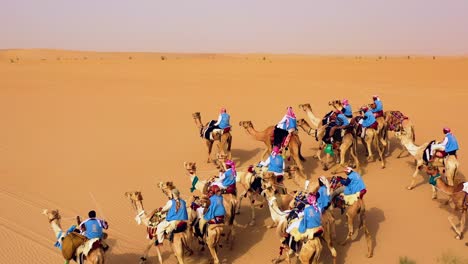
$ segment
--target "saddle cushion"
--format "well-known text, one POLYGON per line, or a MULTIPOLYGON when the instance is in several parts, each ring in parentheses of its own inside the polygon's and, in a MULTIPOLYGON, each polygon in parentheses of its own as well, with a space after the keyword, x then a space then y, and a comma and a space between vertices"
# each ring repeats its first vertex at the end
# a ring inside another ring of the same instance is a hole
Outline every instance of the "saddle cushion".
POLYGON ((377 118, 385 116, 384 115, 383 110, 373 113, 376 119, 377 118))
POLYGON ((349 206, 354 204, 359 198, 360 196, 360 192, 357 192, 357 193, 349 195, 344 195, 343 193, 343 199, 344 197, 345 204, 349 206))
POLYGON ((187 228, 187 226, 188 226, 186 221, 180 221, 177 225, 174 231, 173 232, 174 234, 177 233, 185 232, 187 228))
POLYGON ((223 194, 230 194, 237 195, 237 191, 236 184, 231 184, 233 185, 229 185, 223 192, 223 194))
POLYGON ((224 216, 216 216, 215 218, 210 220, 211 221, 206 222, 210 225, 213 225, 224 224, 225 218, 224 216))
POLYGON ((312 229, 307 229, 306 232, 302 233, 299 232, 298 228, 296 228, 292 229, 290 233, 294 240, 297 242, 308 239, 315 239, 313 238, 319 235, 323 232, 323 229, 320 225, 319 227, 311 228, 312 229))

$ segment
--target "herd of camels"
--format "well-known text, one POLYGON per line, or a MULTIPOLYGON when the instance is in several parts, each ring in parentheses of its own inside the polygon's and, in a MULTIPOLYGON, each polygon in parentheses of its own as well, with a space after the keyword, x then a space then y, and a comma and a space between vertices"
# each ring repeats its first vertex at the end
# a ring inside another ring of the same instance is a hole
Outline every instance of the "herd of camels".
MULTIPOLYGON (((432 199, 437 199, 437 189, 447 194, 451 203, 461 215, 458 228, 450 216, 449 221, 456 233, 456 239, 462 239, 468 205, 467 194, 462 191, 462 183, 455 185, 454 181, 459 165, 455 155, 444 158, 437 158, 429 164, 423 160, 424 153, 430 142, 419 145, 415 145, 415 131, 413 122, 398 111, 386 111, 383 116, 377 118, 378 125, 377 129, 367 129, 364 138, 359 137, 354 127, 358 120, 352 118, 350 128, 343 132, 340 142, 334 142, 332 146, 334 154, 326 153, 326 158, 322 157, 326 144, 323 140, 328 124, 325 117, 321 119, 315 115, 310 104, 302 104, 298 107, 304 111, 308 119, 297 119, 297 126, 309 136, 315 137, 319 147, 315 156, 325 170, 332 170, 334 175, 340 168, 351 166, 360 171, 360 164, 357 149, 358 140, 362 142, 366 150, 366 157, 368 162, 374 161, 374 151, 376 151, 382 168, 385 168, 385 156, 389 155, 389 132, 393 132, 403 147, 398 158, 406 151, 415 159, 415 169, 408 190, 414 189, 417 174, 424 166, 429 174, 435 170, 444 172, 446 182, 440 177, 435 180, 432 199)), ((207 205, 207 199, 202 195, 207 193, 208 180, 198 180, 197 167, 196 162, 184 162, 183 166, 187 174, 187 179, 200 196, 192 196, 187 203, 189 220, 186 228, 175 233, 170 245, 179 263, 184 263, 184 256, 193 254, 193 242, 199 245, 202 251, 206 245, 210 253, 213 263, 219 264, 218 248, 224 246, 232 248, 235 237, 235 228, 241 225, 236 222, 235 216, 240 213, 242 198, 248 198, 251 214, 249 225, 255 225, 255 211, 266 202, 270 210, 272 222, 267 228, 275 228, 279 239, 283 240, 288 222, 287 216, 297 195, 301 195, 303 191, 287 192, 285 187, 270 173, 263 169, 252 166, 237 172, 236 182, 242 189, 241 195, 231 194, 223 194, 226 213, 224 224, 210 224, 203 236, 195 235, 193 223, 197 217, 196 208, 207 205)), ((323 233, 319 238, 308 235, 301 238, 302 244, 300 248, 293 249, 281 246, 280 255, 272 261, 277 264, 284 259, 289 263, 291 257, 295 255, 300 263, 318 263, 322 250, 322 242, 327 247, 335 264, 337 260, 335 222, 330 208, 322 214, 323 233), (282 254, 283 248, 287 253, 282 254)), ((150 250, 155 243, 156 225, 166 217, 156 210, 147 213, 143 206, 143 196, 139 190, 125 193, 135 211, 137 224, 143 223, 147 228, 148 244, 139 262, 145 264, 150 250)), ((231 152, 232 136, 230 131, 213 130, 211 139, 203 138, 207 147, 207 163, 213 162, 217 169, 225 169, 223 160, 232 158, 231 152), (216 158, 213 158, 213 148, 217 148, 216 158)), ((297 132, 293 132, 285 154, 291 162, 285 171, 296 184, 301 180, 307 182, 306 191, 316 190, 317 186, 307 186, 309 182, 302 164, 305 160, 301 153, 301 141, 297 132)), ((364 200, 358 199, 353 204, 346 207, 348 234, 342 244, 349 242, 356 231, 354 223, 357 218, 359 224, 357 230, 363 230, 367 244, 367 256, 372 258, 373 252, 372 239, 366 225, 366 212, 364 200)), ((261 131, 255 129, 252 121, 240 121, 239 124, 254 140, 263 142, 265 146, 262 156, 262 161, 272 150, 272 141, 274 126, 270 126, 261 131)), ((44 210, 58 240, 66 235, 60 225, 60 216, 58 210, 44 210)), ((85 256, 88 263, 104 263, 104 253, 101 248, 88 245, 85 256)), ((327 186, 332 192, 340 187, 339 175, 326 178, 327 186)), ((172 189, 176 188, 172 182, 161 182, 157 185, 168 198, 172 189)), ((200 135, 206 126, 201 119, 201 115, 198 111, 192 115, 200 135)), ((335 109, 342 109, 341 100, 335 100, 328 103, 335 109)), ((159 263, 163 263, 160 248, 156 246, 159 263)))

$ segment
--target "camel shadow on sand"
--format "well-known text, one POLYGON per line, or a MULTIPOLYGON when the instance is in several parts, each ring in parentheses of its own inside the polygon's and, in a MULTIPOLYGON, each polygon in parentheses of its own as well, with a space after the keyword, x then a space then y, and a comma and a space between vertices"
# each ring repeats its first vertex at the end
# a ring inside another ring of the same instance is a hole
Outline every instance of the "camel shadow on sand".
MULTIPOLYGON (((346 214, 341 215, 339 210, 334 210, 333 215, 334 213, 336 224, 336 240, 335 247, 337 251, 337 263, 346 263, 347 253, 351 246, 357 243, 364 244, 362 254, 363 256, 367 255, 367 248, 366 241, 363 230, 357 230, 358 222, 356 219, 354 223, 355 233, 352 241, 343 246, 339 244, 346 238, 348 230, 346 218, 346 214)), ((377 243, 377 237, 380 224, 386 220, 384 213, 381 209, 374 207, 371 208, 366 210, 366 223, 371 236, 372 242, 372 247, 374 255, 376 254, 375 250, 377 243)), ((332 263, 332 258, 330 252, 324 244, 321 259, 324 263, 332 263)))

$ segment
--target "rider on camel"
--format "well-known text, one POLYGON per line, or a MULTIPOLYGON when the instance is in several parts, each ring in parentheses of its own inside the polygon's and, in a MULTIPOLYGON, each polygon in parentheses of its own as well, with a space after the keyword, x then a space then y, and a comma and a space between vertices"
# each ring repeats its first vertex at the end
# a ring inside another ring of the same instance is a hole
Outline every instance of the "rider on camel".
POLYGON ((230 122, 230 115, 227 113, 226 108, 221 108, 220 111, 220 113, 217 121, 213 120, 209 123, 208 127, 204 133, 205 137, 205 138, 210 139, 210 134, 213 130, 217 129, 221 129, 223 130, 228 128, 231 127, 230 122))
POLYGON ((277 181, 280 182, 282 181, 282 178, 284 174, 285 164, 283 157, 280 154, 280 150, 278 146, 274 146, 272 151, 270 155, 266 160, 259 163, 257 167, 268 166, 268 172, 272 172, 277 178, 277 181))
POLYGON ((224 222, 224 217, 226 213, 223 203, 223 198, 221 194, 221 189, 216 185, 212 185, 210 191, 211 195, 209 198, 210 204, 207 211, 206 212, 200 220, 199 224, 200 230, 203 230, 204 225, 208 222, 211 224, 223 224, 224 222))
POLYGON ((281 149, 284 138, 288 136, 297 129, 297 124, 296 117, 293 111, 292 107, 288 107, 285 115, 281 120, 275 127, 274 134, 274 140, 273 145, 279 147, 281 149))
POLYGON ((345 115, 340 111, 339 110, 335 110, 334 113, 335 117, 334 121, 335 125, 330 129, 328 136, 333 143, 333 136, 337 128, 338 129, 342 129, 346 128, 349 124, 349 122, 345 115))
POLYGON ((318 196, 317 201, 318 206, 323 213, 330 206, 331 200, 331 192, 330 188, 329 183, 325 176, 320 176, 318 180, 319 186, 319 188, 317 192, 318 196))
POLYGON ((341 112, 348 118, 352 118, 353 114, 351 105, 349 103, 348 99, 343 99, 342 101, 343 109, 341 109, 341 112))
POLYGON ((361 137, 363 137, 365 135, 365 131, 367 128, 372 126, 376 122, 376 118, 375 117, 371 111, 367 106, 363 106, 360 110, 362 116, 363 113, 363 117, 360 121, 359 119, 359 124, 361 124, 364 129, 362 131, 361 137))
POLYGON ((108 249, 108 245, 103 241, 104 235, 104 229, 108 229, 108 225, 107 221, 100 219, 96 217, 96 212, 93 210, 88 213, 89 218, 85 220, 79 224, 79 229, 81 230, 81 234, 85 236, 89 239, 99 238, 101 241, 102 246, 103 244, 103 249, 106 250, 108 249))
POLYGON ((344 171, 347 175, 347 178, 341 180, 341 183, 345 186, 343 194, 342 194, 344 199, 347 204, 352 204, 354 200, 358 198, 362 198, 363 195, 367 192, 366 187, 362 179, 361 175, 354 171, 351 167, 347 167, 344 171))
POLYGON ((376 107, 371 110, 374 115, 376 118, 379 117, 383 116, 383 104, 381 100, 378 95, 374 95, 373 97, 373 101, 375 106, 376 107))
POLYGON ((236 184, 236 178, 237 174, 235 166, 235 163, 231 160, 226 160, 225 163, 227 170, 223 172, 220 172, 220 173, 217 180, 213 182, 212 182, 211 186, 215 186, 215 185, 222 189, 226 189, 230 186, 236 184))
POLYGON ((435 151, 439 151, 442 152, 442 156, 444 157, 449 155, 453 155, 456 156, 456 153, 459 148, 458 142, 454 135, 452 133, 450 128, 446 127, 442 129, 444 134, 445 134, 445 138, 444 139, 441 143, 433 145, 432 150, 431 156, 435 157, 434 156, 435 151))
POLYGON ((172 239, 173 231, 176 230, 178 224, 182 221, 188 221, 188 214, 186 206, 186 202, 180 198, 180 192, 176 189, 172 189, 171 193, 172 199, 167 202, 165 206, 159 211, 163 213, 167 212, 166 218, 158 224, 156 232, 157 236, 157 241, 159 245, 162 245, 164 238, 164 233, 169 234, 170 241, 172 239))

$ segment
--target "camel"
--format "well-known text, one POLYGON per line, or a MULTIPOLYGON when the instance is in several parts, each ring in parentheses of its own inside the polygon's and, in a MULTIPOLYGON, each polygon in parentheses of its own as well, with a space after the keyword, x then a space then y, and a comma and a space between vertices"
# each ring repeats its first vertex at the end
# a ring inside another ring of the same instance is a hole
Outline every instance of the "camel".
MULTIPOLYGON (((307 264, 311 263, 314 264, 318 264, 320 256, 322 249, 322 245, 320 240, 317 236, 313 238, 304 240, 300 252, 294 252, 294 250, 287 247, 283 245, 280 248, 280 255, 272 261, 274 263, 279 263, 281 260, 282 253, 285 248, 289 251, 286 254, 286 262, 291 263, 290 259, 291 255, 295 254, 298 258, 298 261, 303 264, 307 264)), ((288 225, 288 221, 286 219, 287 212, 280 211, 275 201, 275 199, 271 199, 269 203, 270 207, 275 208, 274 211, 278 210, 278 215, 280 213, 281 219, 276 227, 276 232, 282 244, 285 237, 286 231, 288 225)))
MULTIPOLYGON (((104 249, 100 246, 94 248, 94 243, 99 242, 99 239, 86 240, 85 244, 90 243, 92 244, 85 246, 90 249, 88 253, 84 252, 83 245, 77 248, 74 254, 78 259, 80 254, 85 254, 85 258, 87 263, 96 264, 105 264, 104 249)), ((51 210, 45 209, 42 214, 46 215, 54 233, 55 237, 61 243, 64 238, 65 238, 66 234, 62 229, 60 222, 61 217, 58 210, 51 210)), ((67 264, 70 262, 67 259, 65 262, 67 264)))
POLYGON ((171 199, 172 196, 171 195, 172 190, 176 188, 173 182, 159 182, 157 185, 162 191, 164 195, 170 199, 171 199))
POLYGON ((316 117, 312 110, 311 106, 308 102, 307 104, 300 104, 299 107, 300 108, 305 112, 314 127, 319 128, 321 125, 322 127, 322 119, 316 117))
POLYGON ((379 135, 376 129, 371 128, 367 128, 365 132, 365 137, 363 138, 359 136, 357 132, 356 133, 358 126, 358 121, 362 117, 358 116, 353 118, 352 118, 350 122, 350 126, 354 126, 355 130, 354 134, 358 137, 360 137, 362 142, 366 147, 367 156, 367 160, 369 161, 373 161, 374 159, 372 151, 372 144, 376 148, 379 156, 379 160, 381 161, 381 169, 385 168, 385 162, 383 154, 383 151, 380 146, 379 141, 382 141, 383 139, 379 137, 379 135))
MULTIPOLYGON (((165 217, 165 215, 160 213, 158 210, 154 210, 149 214, 146 213, 143 206, 143 198, 141 192, 137 191, 133 191, 129 192, 126 192, 125 195, 130 201, 135 211, 136 215, 135 219, 139 225, 142 223, 147 227, 147 234, 150 240, 140 260, 140 264, 145 263, 147 259, 149 251, 155 243, 156 239, 156 227, 165 217)), ((187 227, 187 230, 183 232, 175 233, 174 234, 173 242, 170 242, 173 251, 178 261, 178 263, 183 264, 184 262, 184 249, 188 251, 191 255, 192 251, 188 245, 187 233, 189 229, 187 227)), ((162 264, 163 262, 159 246, 156 247, 158 258, 159 263, 162 264)))
MULTIPOLYGON (((264 160, 267 155, 272 151, 272 139, 274 131, 275 126, 268 126, 265 130, 261 131, 256 131, 251 121, 240 121, 239 125, 245 129, 247 133, 251 135, 256 141, 261 141, 265 144, 266 148, 262 154, 261 159, 264 160)), ((301 153, 301 142, 298 135, 295 133, 293 133, 289 142, 288 148, 290 153, 290 155, 293 159, 294 163, 298 166, 298 174, 305 178, 304 169, 302 163, 305 159, 301 153)))
POLYGON ((192 115, 199 130, 200 135, 204 140, 208 149, 208 157, 207 162, 210 163, 211 161, 211 154, 213 145, 215 141, 219 141, 218 148, 219 152, 222 153, 226 153, 228 156, 230 160, 231 158, 231 151, 232 137, 231 132, 227 131, 221 134, 221 132, 216 131, 216 130, 212 132, 214 140, 209 140, 203 137, 203 130, 204 130, 206 126, 204 126, 201 120, 201 116, 200 112, 197 112, 192 114, 192 115))
MULTIPOLYGON (((227 223, 224 229, 226 232, 225 237, 226 235, 226 240, 230 247, 232 248, 235 235, 235 231, 234 227, 236 210, 238 202, 236 196, 232 194, 223 195, 223 201, 226 213, 225 218, 227 223)), ((193 190, 198 190, 201 194, 206 195, 208 191, 208 188, 211 182, 204 180, 199 180, 196 174, 196 162, 184 162, 184 166, 190 178, 192 185, 193 190)))
MULTIPOLYGON (((414 143, 415 139, 415 135, 414 126, 412 122, 409 118, 405 116, 399 111, 385 111, 384 114, 386 123, 387 123, 385 134, 385 138, 387 142, 387 151, 386 155, 389 156, 390 154, 390 142, 388 136, 388 131, 394 132, 405 131, 408 136, 411 137, 414 143)), ((402 154, 407 150, 403 147, 399 154, 396 158, 400 158, 402 154)))
MULTIPOLYGON (((402 130, 395 133, 395 136, 399 139, 401 143, 414 158, 416 161, 416 168, 412 176, 411 184, 406 189, 411 190, 414 188, 416 176, 418 175, 418 170, 422 168, 425 164, 423 157, 425 150, 430 143, 427 142, 419 146, 414 143, 413 138, 413 134, 407 134, 405 130, 402 130)), ((445 167, 445 173, 449 186, 453 186, 455 177, 458 170, 459 163, 456 157, 452 155, 448 155, 445 159, 436 158, 432 165, 438 167, 445 167)))
MULTIPOLYGON (((270 188, 266 188, 261 194, 268 200, 271 216, 273 220, 273 224, 265 227, 270 228, 276 227, 281 223, 287 223, 287 216, 289 213, 290 204, 292 204, 294 199, 294 194, 281 195, 275 194, 274 190, 270 188)), ((322 215, 322 227, 324 231, 322 237, 323 241, 327 244, 333 258, 333 263, 336 264, 336 258, 337 254, 336 250, 334 246, 334 240, 336 235, 335 230, 335 225, 333 216, 330 211, 331 210, 326 210, 322 215)), ((285 226, 282 230, 285 230, 285 226)))
MULTIPOLYGON (((346 154, 350 149, 350 154, 354 161, 355 168, 359 168, 359 161, 356 154, 356 141, 352 133, 345 133, 341 142, 338 149, 339 155, 339 164, 341 167, 345 167, 345 158, 346 154)), ((320 139, 320 140, 324 137, 326 130, 326 126, 322 126, 314 130, 310 127, 307 121, 303 119, 297 120, 297 125, 302 129, 308 134, 311 135, 311 131, 315 131, 316 140, 320 139)), ((328 165, 329 163, 330 156, 331 155, 327 154, 327 161, 322 163, 324 171, 329 169, 328 165)), ((321 162, 321 153, 322 147, 320 147, 316 155, 321 162)))
MULTIPOLYGON (((461 214, 459 222, 461 227, 457 228, 453 220, 453 216, 449 216, 448 220, 456 233, 456 239, 463 239, 463 234, 465 227, 466 218, 468 207, 468 193, 463 190, 465 183, 460 183, 455 186, 450 186, 443 181, 441 177, 437 177, 435 180, 436 185, 435 186, 436 191, 439 190, 448 195, 453 202, 455 206, 455 210, 460 212, 461 214)), ((437 171, 438 173, 438 168, 434 167, 428 167, 428 173, 432 174, 431 172, 437 171)))
MULTIPOLYGON (((354 230, 354 222, 356 217, 359 216, 359 225, 358 229, 364 229, 364 233, 366 238, 368 253, 367 257, 370 258, 373 256, 372 239, 367 227, 366 222, 366 213, 365 204, 363 198, 359 198, 351 205, 346 205, 344 204, 340 206, 336 203, 336 199, 333 198, 334 207, 336 208, 338 207, 346 209, 347 222, 348 228, 348 234, 345 240, 340 245, 344 245, 353 238, 354 230)), ((334 193, 338 190, 338 185, 332 183, 332 189, 334 193)))

